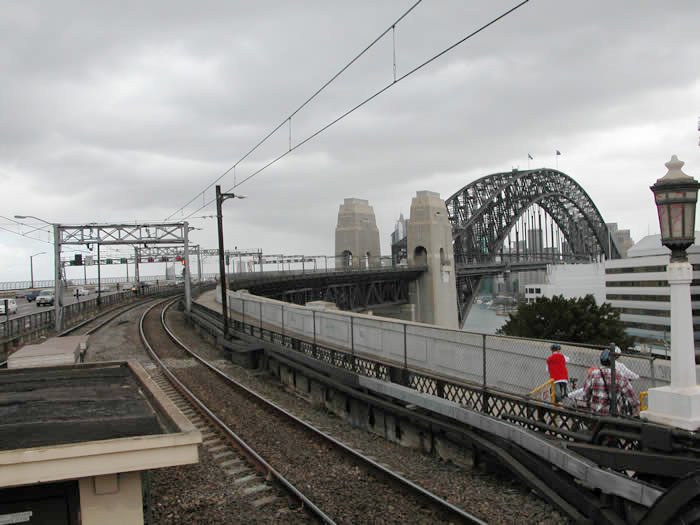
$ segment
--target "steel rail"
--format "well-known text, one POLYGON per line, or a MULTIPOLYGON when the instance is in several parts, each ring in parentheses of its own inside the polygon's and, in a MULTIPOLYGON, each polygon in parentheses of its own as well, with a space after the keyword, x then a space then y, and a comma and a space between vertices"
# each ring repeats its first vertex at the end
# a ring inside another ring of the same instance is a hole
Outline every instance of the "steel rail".
POLYGON ((329 442, 354 458, 369 465, 384 476, 410 489, 433 504, 463 520, 468 523, 485 524, 480 519, 423 488, 410 480, 387 468, 299 418, 283 408, 230 377, 193 352, 181 341, 177 337, 168 326, 165 317, 166 310, 176 301, 172 301, 161 313, 161 321, 164 328, 172 340, 191 356, 225 381, 268 408, 283 415, 297 425, 329 442))
MULTIPOLYGON (((173 386, 187 399, 200 410, 202 414, 210 420, 254 466, 256 470, 267 477, 275 480, 311 514, 322 522, 328 525, 336 523, 263 458, 217 416, 166 367, 146 338, 144 327, 145 318, 152 309, 169 300, 165 299, 150 306, 146 309, 139 322, 139 330, 142 341, 154 362, 159 366, 173 386)), ((174 335, 167 327, 164 320, 164 314, 170 306, 180 299, 176 298, 163 308, 161 315, 161 322, 166 332, 172 339, 174 335)), ((178 340, 174 339, 181 346, 190 354, 193 353, 178 340)))
POLYGON ((154 298, 150 298, 142 301, 137 300, 126 305, 120 305, 115 308, 102 312, 71 327, 58 334, 58 337, 63 337, 101 318, 110 314, 114 313, 116 314, 108 318, 86 332, 85 335, 90 335, 106 325, 113 320, 135 307, 154 300, 154 298))
MULTIPOLYGON (((288 361, 296 364, 304 373, 321 381, 325 381, 345 393, 389 411, 393 411, 409 419, 422 422, 428 426, 459 434, 498 461, 505 467, 542 495, 575 522, 585 521, 583 515, 597 515, 602 523, 615 523, 614 519, 610 517, 605 509, 597 507, 589 501, 587 495, 583 492, 575 481, 569 482, 565 479, 559 479, 553 484, 550 476, 541 475, 551 469, 551 465, 538 464, 536 458, 529 458, 520 453, 516 444, 503 441, 473 430, 467 430, 464 426, 447 421, 443 418, 420 413, 377 398, 332 380, 296 361, 288 361), (563 502, 560 496, 564 495, 563 488, 567 494, 563 502), (549 488, 558 484, 564 484, 555 489, 549 488)), ((212 326, 219 326, 218 313, 203 308, 206 312, 193 310, 194 317, 209 319, 212 326)), ((281 343, 245 333, 244 340, 250 339, 281 343)), ((498 391, 488 391, 489 394, 498 394, 498 391)), ((278 354, 277 359, 285 360, 278 354)))

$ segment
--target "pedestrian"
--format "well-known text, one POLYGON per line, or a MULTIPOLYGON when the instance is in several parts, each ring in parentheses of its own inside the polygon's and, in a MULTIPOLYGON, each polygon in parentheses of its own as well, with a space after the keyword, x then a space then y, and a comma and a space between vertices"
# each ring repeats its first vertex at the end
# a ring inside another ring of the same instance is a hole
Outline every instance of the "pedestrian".
POLYGON ((561 346, 555 343, 550 346, 551 354, 546 360, 547 368, 550 378, 554 383, 555 402, 560 403, 567 397, 568 391, 568 381, 569 377, 566 364, 570 359, 561 352, 561 346))
MULTIPOLYGON (((616 371, 629 379, 630 381, 639 379, 639 375, 631 370, 622 362, 616 357, 615 363, 616 371)), ((621 350, 613 341, 609 344, 612 350, 613 348, 616 355, 617 356, 621 355, 621 350)))
MULTIPOLYGON (((598 415, 610 415, 610 392, 612 376, 610 350, 605 349, 600 356, 600 367, 590 370, 584 383, 582 396, 590 410, 598 415)), ((636 415, 639 408, 639 402, 629 379, 623 375, 620 371, 616 371, 615 379, 617 412, 621 415, 636 415)))

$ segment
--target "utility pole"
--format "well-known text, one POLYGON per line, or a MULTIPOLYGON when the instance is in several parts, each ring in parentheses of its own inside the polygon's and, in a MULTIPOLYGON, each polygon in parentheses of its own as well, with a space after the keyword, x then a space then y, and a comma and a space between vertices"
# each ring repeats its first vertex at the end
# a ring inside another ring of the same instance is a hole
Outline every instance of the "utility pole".
POLYGON ((188 238, 189 228, 188 223, 184 221, 184 255, 183 259, 185 268, 184 282, 185 294, 185 311, 189 314, 191 310, 191 282, 189 254, 189 242, 188 238))
POLYGON ((222 204, 226 199, 233 198, 245 198, 245 195, 237 195, 233 193, 222 193, 220 185, 216 185, 217 224, 218 230, 218 252, 219 260, 220 282, 223 323, 224 340, 229 338, 229 324, 227 298, 227 294, 228 288, 226 280, 226 271, 224 255, 223 221, 222 218, 222 204))
POLYGON ((61 276, 61 261, 60 257, 61 253, 61 249, 60 226, 57 224, 53 224, 54 246, 54 300, 55 322, 55 328, 57 333, 61 333, 63 326, 63 294, 61 276))

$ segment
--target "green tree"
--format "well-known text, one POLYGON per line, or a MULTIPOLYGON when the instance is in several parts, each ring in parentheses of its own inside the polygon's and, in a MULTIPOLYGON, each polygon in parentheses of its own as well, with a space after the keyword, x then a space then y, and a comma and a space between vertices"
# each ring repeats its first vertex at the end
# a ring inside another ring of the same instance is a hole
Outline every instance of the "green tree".
POLYGON ((598 306, 593 295, 589 294, 582 298, 566 299, 561 295, 550 298, 541 297, 531 304, 520 304, 516 312, 509 314, 509 319, 497 333, 502 334, 530 338, 562 341, 587 344, 606 345, 614 341, 622 350, 632 345, 633 339, 625 333, 624 328, 619 319, 619 312, 615 311, 608 302, 598 306))

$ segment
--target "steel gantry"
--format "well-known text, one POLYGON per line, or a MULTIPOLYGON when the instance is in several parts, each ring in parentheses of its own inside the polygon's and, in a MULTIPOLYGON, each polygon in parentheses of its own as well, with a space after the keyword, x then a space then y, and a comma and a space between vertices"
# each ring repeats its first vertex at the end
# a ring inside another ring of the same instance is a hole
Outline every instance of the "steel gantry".
MULTIPOLYGON (((57 332, 62 331, 63 321, 63 293, 61 275, 61 246, 76 245, 85 245, 90 249, 94 244, 97 248, 97 261, 100 262, 100 247, 105 245, 109 246, 120 245, 131 245, 137 248, 141 246, 168 244, 173 245, 182 245, 185 268, 185 302, 188 312, 191 306, 191 295, 189 261, 188 233, 190 229, 187 222, 175 222, 171 223, 111 224, 102 224, 92 223, 79 225, 51 224, 54 231, 55 281, 54 301, 55 307, 55 327, 57 332)), ((98 263, 98 284, 100 280, 100 267, 98 263)), ((98 302, 101 289, 98 285, 98 302)))

